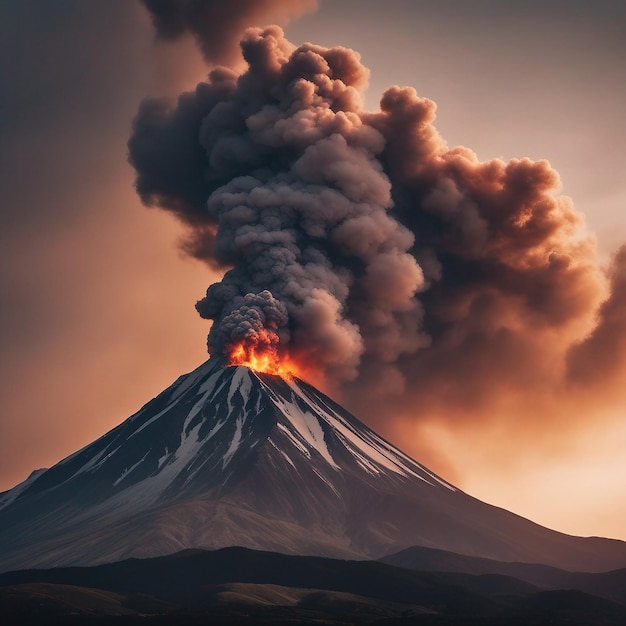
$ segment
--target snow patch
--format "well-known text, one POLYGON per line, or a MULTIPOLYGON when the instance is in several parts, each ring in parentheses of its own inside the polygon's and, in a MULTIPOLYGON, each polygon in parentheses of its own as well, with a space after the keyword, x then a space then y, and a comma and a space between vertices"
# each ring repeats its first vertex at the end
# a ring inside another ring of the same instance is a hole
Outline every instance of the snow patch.
POLYGON ((245 419, 245 414, 238 417, 236 421, 235 427, 235 431, 229 447, 224 456, 222 462, 222 468, 225 468, 226 466, 231 460, 238 448, 241 442, 241 438, 243 426, 245 419))
POLYGON ((311 458, 310 452, 307 448, 284 424, 278 423, 277 426, 281 432, 285 434, 290 442, 303 454, 309 459, 311 458))
POLYGON ((167 445, 163 456, 158 459, 158 468, 156 469, 161 469, 162 466, 169 457, 170 455, 167 445))
POLYGON ((99 468, 112 456, 121 448, 123 443, 116 447, 110 452, 104 456, 107 451, 108 451, 117 440, 114 440, 104 448, 76 471, 70 478, 70 479, 87 472, 91 472, 96 470, 99 468))
POLYGON ((163 409, 143 424, 133 432, 129 435, 129 439, 135 436, 142 431, 148 426, 170 411, 174 407, 177 405, 181 398, 180 397, 173 402, 169 404, 163 409))
POLYGON ((323 419, 340 437, 347 451, 351 453, 360 466, 371 474, 380 474, 380 467, 402 476, 413 476, 434 487, 434 481, 452 491, 456 489, 427 470, 399 450, 389 444, 372 431, 362 429, 356 430, 345 418, 330 407, 322 398, 312 397, 293 380, 288 383, 293 393, 309 406, 314 407, 317 417, 323 419))
POLYGON ((233 398, 238 391, 243 400, 244 399, 249 396, 252 386, 252 381, 251 381, 248 368, 239 366, 235 371, 231 378, 230 386, 227 401, 229 414, 233 412, 233 398))
POLYGON ((312 467, 313 471, 318 477, 320 479, 336 494, 334 495, 340 496, 339 492, 338 491, 331 481, 327 478, 319 471, 314 467, 312 467))
POLYGON ((289 420, 302 440, 308 444, 310 448, 315 449, 326 461, 330 465, 336 469, 340 469, 334 460, 331 455, 324 438, 324 433, 317 417, 309 411, 304 411, 299 407, 297 402, 291 402, 273 395, 272 400, 277 407, 289 420))
POLYGON ((217 367, 216 362, 214 362, 209 359, 187 375, 183 376, 181 382, 176 387, 170 398, 172 401, 177 399, 187 391, 195 386, 199 380, 211 372, 217 367))
POLYGON ((268 438, 268 442, 274 447, 279 454, 281 454, 284 459, 295 469, 297 469, 294 463, 286 453, 276 445, 274 441, 270 438, 268 438))
POLYGON ((113 484, 114 488, 116 486, 127 476, 143 462, 148 455, 151 449, 149 449, 141 459, 130 467, 123 470, 120 476, 113 484))
POLYGON ((0 494, 0 510, 15 501, 21 493, 22 493, 42 474, 47 471, 48 468, 36 469, 23 481, 12 488, 0 494))

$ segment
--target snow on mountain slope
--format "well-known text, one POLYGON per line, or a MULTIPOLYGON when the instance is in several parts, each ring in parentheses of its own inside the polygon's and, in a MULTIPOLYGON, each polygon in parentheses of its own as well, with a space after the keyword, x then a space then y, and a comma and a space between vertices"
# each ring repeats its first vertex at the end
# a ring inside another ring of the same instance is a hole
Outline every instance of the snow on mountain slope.
POLYGON ((95 476, 100 489, 89 498, 125 491, 135 485, 141 484, 140 500, 153 502, 170 490, 195 490, 195 478, 202 475, 201 489, 221 485, 237 471, 237 460, 247 455, 264 440, 270 441, 291 464, 312 463, 325 474, 359 468, 373 476, 382 475, 417 478, 434 487, 454 488, 406 456, 363 425, 347 418, 319 393, 297 379, 287 381, 254 372, 245 367, 225 368, 210 360, 141 410, 119 427, 59 463, 34 485, 37 476, 22 486, 18 498, 71 484, 78 485, 95 476))
POLYGON ((214 358, 180 379, 130 418, 94 442, 0 496, 0 569, 69 564, 90 564, 133 556, 152 556, 190 547, 212 548, 235 545, 286 552, 347 557, 375 557, 416 544, 492 558, 540 562, 582 569, 603 569, 626 564, 625 543, 574 538, 551 531, 465 495, 389 443, 306 382, 252 372, 246 367, 225 367, 214 358))
POLYGON ((20 494, 31 485, 37 477, 47 470, 47 468, 42 468, 33 471, 26 479, 11 489, 7 491, 0 493, 0 510, 15 501, 20 494))

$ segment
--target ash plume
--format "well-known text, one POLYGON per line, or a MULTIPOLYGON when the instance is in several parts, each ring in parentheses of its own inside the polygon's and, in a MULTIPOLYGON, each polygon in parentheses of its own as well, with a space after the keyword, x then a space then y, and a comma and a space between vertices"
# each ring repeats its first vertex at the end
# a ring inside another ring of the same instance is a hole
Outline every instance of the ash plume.
POLYGON ((624 393, 623 382, 626 371, 626 246, 622 246, 613 259, 608 274, 610 279, 609 296, 599 310, 596 323, 591 333, 582 341, 573 346, 568 355, 569 377, 570 382, 582 385, 616 383, 624 393))
POLYGON ((584 370, 576 363, 605 346, 616 333, 623 333, 623 250, 617 258, 611 280, 598 261, 595 241, 569 199, 559 194, 560 179, 548 162, 525 159, 481 161, 466 147, 449 148, 434 126, 436 104, 409 88, 392 87, 383 94, 378 112, 365 112, 360 103, 369 75, 352 49, 289 44, 279 27, 248 29, 240 45, 248 68, 241 76, 219 67, 192 93, 182 94, 175 108, 154 100, 142 103, 129 143, 130 159, 137 172, 137 189, 144 202, 172 211, 196 233, 187 251, 226 272, 222 281, 211 286, 197 307, 202 316, 214 321, 208 342, 211 354, 224 353, 232 337, 257 327, 270 309, 281 310, 266 327, 289 353, 313 363, 328 380, 338 382, 350 405, 374 422, 383 415, 437 415, 444 404, 450 415, 472 417, 505 400, 522 405, 529 391, 550 398, 584 370))
POLYGON ((149 12, 158 37, 165 41, 174 41, 189 33, 195 38, 206 60, 215 63, 235 63, 239 55, 239 39, 247 27, 262 23, 274 22, 284 24, 308 12, 314 11, 317 7, 317 0, 140 0, 149 12))
MULTIPOLYGON (((235 296, 227 299, 229 312, 223 312, 215 337, 215 344, 219 352, 224 352, 228 345, 241 344, 246 350, 257 349, 264 351, 276 349, 280 343, 280 332, 287 325, 289 317, 286 307, 268 291, 264 290, 257 294, 248 293, 244 296, 235 296)), ((209 319, 221 312, 223 307, 217 305, 214 312, 209 308, 220 302, 218 298, 213 299, 207 298, 197 306, 203 316, 209 319)), ((221 282, 213 286, 213 291, 220 291, 221 282)))

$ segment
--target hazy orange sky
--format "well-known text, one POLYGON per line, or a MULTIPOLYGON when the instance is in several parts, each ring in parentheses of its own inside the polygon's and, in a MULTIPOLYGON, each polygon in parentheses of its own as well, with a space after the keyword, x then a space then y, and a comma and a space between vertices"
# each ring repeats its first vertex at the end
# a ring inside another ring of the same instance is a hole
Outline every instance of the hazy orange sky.
MULTIPOLYGON (((178 251, 181 227, 160 211, 143 208, 135 193, 125 145, 140 101, 145 95, 173 95, 201 80, 208 69, 191 40, 155 45, 153 28, 143 7, 125 0, 106 2, 17 0, 0 4, 0 280, 0 398, 0 490, 11 487, 37 468, 51 465, 121 422, 180 375, 206 359, 207 322, 199 318, 193 305, 217 275, 178 251)), ((432 0, 421 2, 349 0, 321 2, 318 9, 285 26, 290 41, 354 47, 371 71, 366 107, 375 110, 381 93, 392 84, 409 85, 438 104, 436 126, 449 145, 469 146, 481 159, 523 157, 548 160, 561 176, 563 190, 585 216, 606 262, 626 239, 625 108, 626 96, 625 42, 626 10, 621 2, 432 0)), ((626 538, 626 401, 614 388, 573 407, 563 400, 541 409, 560 415, 540 428, 529 413, 527 429, 519 407, 502 404, 490 418, 464 421, 445 415, 420 419, 420 407, 411 415, 375 425, 381 433, 471 494, 562 531, 626 538)), ((536 410, 529 388, 528 412, 536 410)))

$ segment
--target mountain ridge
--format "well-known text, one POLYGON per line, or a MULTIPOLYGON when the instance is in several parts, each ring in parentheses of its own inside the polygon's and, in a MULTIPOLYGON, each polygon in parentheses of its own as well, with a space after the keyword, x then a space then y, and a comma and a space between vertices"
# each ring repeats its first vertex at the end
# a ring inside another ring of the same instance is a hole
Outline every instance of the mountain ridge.
POLYGON ((357 623, 412 624, 418 616, 430 616, 424 623, 469 626, 473 624, 557 624, 583 626, 592 624, 622 625, 626 616, 626 594, 613 597, 612 588, 616 588, 626 570, 606 574, 589 574, 579 580, 580 585, 543 589, 506 575, 475 575, 450 572, 415 571, 379 562, 341 560, 318 557, 287 555, 235 547, 213 551, 187 550, 172 555, 146 559, 130 559, 106 565, 18 571, 0 574, 0 616, 49 615, 53 610, 58 615, 114 615, 140 613, 141 623, 204 623, 209 614, 213 622, 221 616, 230 620, 223 623, 305 623, 352 624, 357 623), (42 597, 48 603, 42 607, 42 597))
POLYGON ((307 382, 257 373, 243 366, 227 367, 213 358, 181 378, 120 425, 45 471, 0 496, 0 571, 28 567, 96 564, 134 556, 151 557, 193 547, 212 549, 235 545, 286 553, 368 559, 417 545, 499 560, 542 562, 567 569, 602 571, 626 565, 626 543, 615 540, 573 537, 544 528, 514 514, 472 498, 400 451, 307 382))

